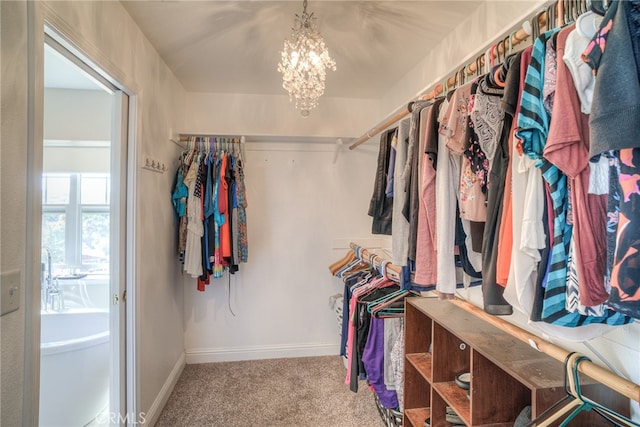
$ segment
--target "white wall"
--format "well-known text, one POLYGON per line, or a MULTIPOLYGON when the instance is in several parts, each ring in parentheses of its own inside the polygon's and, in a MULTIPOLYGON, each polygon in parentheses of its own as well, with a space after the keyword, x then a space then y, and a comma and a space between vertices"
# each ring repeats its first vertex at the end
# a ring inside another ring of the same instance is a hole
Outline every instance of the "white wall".
MULTIPOLYGON (((178 270, 172 262, 174 251, 174 234, 171 229, 173 214, 169 194, 172 178, 171 174, 158 174, 137 168, 136 174, 135 202, 137 210, 135 222, 136 318, 139 393, 138 410, 150 414, 151 419, 162 405, 163 393, 167 391, 167 382, 176 373, 183 356, 183 303, 178 270), (168 191, 157 191, 163 187, 168 191)), ((85 48, 103 68, 133 92, 136 97, 137 115, 134 125, 136 130, 136 153, 139 159, 149 156, 168 164, 176 157, 177 147, 167 141, 168 130, 183 124, 184 89, 119 2, 46 2, 52 10, 67 26, 62 30, 68 31, 81 48, 85 48)))
POLYGON ((111 141, 111 135, 112 95, 104 91, 92 90, 77 90, 54 88, 47 88, 44 95, 45 109, 46 113, 44 117, 44 140, 111 141))
MULTIPOLYGON (((2 220, 2 271, 31 268, 25 265, 27 142, 27 60, 43 54, 40 50, 30 52, 27 47, 27 36, 42 41, 42 17, 46 16, 96 63, 134 94, 137 112, 134 122, 136 145, 135 152, 139 159, 149 156, 168 164, 177 156, 177 147, 167 141, 169 129, 181 127, 184 119, 185 93, 181 86, 119 2, 34 2, 36 33, 28 34, 26 2, 1 2, 2 22, 2 220)), ((178 270, 173 262, 174 249, 173 214, 169 194, 172 178, 171 174, 159 174, 136 168, 135 196, 137 215, 135 219, 137 310, 136 326, 138 341, 137 361, 139 392, 137 397, 139 410, 147 413, 150 421, 158 412, 184 362, 183 331, 183 294, 178 270)), ((2 317, 2 425, 23 425, 22 403, 25 314, 23 302, 20 310, 2 317)), ((36 63, 43 64, 41 55, 36 63)), ((27 410, 31 403, 27 397, 27 410)))
POLYGON ((378 146, 372 144, 356 151, 341 150, 334 164, 334 145, 301 141, 286 143, 263 142, 247 144, 246 179, 248 205, 249 263, 240 265, 240 272, 231 277, 231 290, 229 295, 227 278, 213 280, 204 292, 197 292, 194 279, 185 278, 185 345, 188 363, 279 357, 290 357, 338 353, 338 337, 335 314, 329 306, 329 296, 342 291, 339 281, 331 277, 327 267, 347 252, 345 243, 371 238, 371 222, 367 209, 372 192, 378 146), (229 300, 236 317, 231 314, 228 305, 229 300))
POLYGON ((24 314, 24 290, 26 214, 26 207, 27 115, 27 30, 26 2, 15 2, 0 2, 0 51, 1 59, 0 90, 1 114, 0 135, 0 159, 2 166, 0 170, 0 269, 2 273, 14 270, 22 271, 21 278, 20 309, 0 318, 0 381, 1 385, 0 408, 0 425, 15 426, 21 425, 23 384, 25 319, 24 314))
POLYGON ((341 137, 359 137, 363 129, 372 126, 371 118, 379 116, 379 101, 369 99, 333 98, 324 97, 320 99, 318 108, 312 110, 309 117, 304 118, 289 100, 288 95, 257 95, 206 93, 187 93, 187 114, 186 129, 177 129, 181 131, 226 134, 236 134, 270 136, 341 137))
MULTIPOLYGON (((386 92, 380 99, 381 118, 400 107, 406 107, 407 101, 421 93, 432 88, 454 74, 464 65, 475 60, 479 53, 484 51, 490 46, 496 43, 496 37, 508 34, 520 28, 522 22, 550 2, 546 0, 521 0, 513 1, 492 0, 482 2, 475 12, 459 23, 443 41, 421 60, 417 62, 416 66, 386 92)), ((360 133, 367 131, 365 126, 360 133)))

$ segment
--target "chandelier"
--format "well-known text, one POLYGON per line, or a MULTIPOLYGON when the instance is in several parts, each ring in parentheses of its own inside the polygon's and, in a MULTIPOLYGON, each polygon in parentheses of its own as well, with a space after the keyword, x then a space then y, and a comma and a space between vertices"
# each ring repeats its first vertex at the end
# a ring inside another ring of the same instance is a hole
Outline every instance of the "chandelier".
POLYGON ((303 10, 302 15, 295 15, 294 25, 290 37, 285 40, 280 62, 277 70, 283 74, 283 88, 288 91, 291 103, 295 100, 295 107, 299 109, 303 117, 307 117, 312 109, 317 107, 319 98, 323 95, 325 86, 326 69, 336 70, 335 61, 330 57, 322 37, 316 28, 313 13, 307 13, 307 0, 303 0, 303 10))

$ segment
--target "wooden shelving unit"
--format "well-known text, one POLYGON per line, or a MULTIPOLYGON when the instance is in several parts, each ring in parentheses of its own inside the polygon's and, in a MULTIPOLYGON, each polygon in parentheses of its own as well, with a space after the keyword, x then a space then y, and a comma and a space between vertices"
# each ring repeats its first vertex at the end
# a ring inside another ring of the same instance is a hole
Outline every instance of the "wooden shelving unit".
MULTIPOLYGON (((550 357, 535 350, 516 338, 451 303, 431 298, 407 298, 405 304, 405 348, 404 415, 403 426, 408 427, 423 427, 425 419, 430 418, 430 427, 450 427, 446 419, 446 406, 451 407, 467 426, 511 426, 524 406, 531 405, 534 418, 565 396, 563 364, 550 357), (471 372, 470 394, 455 383, 456 374, 471 372)), ((625 416, 629 416, 629 403, 628 399, 581 374, 582 393, 625 416)), ((572 421, 572 425, 605 426, 611 425, 593 412, 583 412, 572 421)))

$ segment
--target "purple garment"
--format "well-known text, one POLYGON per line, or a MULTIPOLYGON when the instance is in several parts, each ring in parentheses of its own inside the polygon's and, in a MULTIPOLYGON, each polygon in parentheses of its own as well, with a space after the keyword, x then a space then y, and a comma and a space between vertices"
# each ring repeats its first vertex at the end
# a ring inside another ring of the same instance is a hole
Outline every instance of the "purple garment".
POLYGON ((367 341, 362 357, 362 361, 368 376, 368 381, 374 389, 379 399, 382 406, 386 408, 398 409, 398 400, 395 390, 387 390, 384 380, 384 319, 373 317, 372 316, 367 341))

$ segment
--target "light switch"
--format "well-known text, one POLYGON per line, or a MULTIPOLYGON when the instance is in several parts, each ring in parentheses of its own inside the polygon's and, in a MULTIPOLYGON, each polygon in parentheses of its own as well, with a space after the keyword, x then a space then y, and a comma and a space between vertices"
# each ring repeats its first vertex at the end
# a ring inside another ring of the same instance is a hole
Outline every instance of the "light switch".
POLYGON ((21 272, 18 270, 2 273, 0 276, 0 294, 1 316, 19 309, 20 304, 20 284, 21 272))

